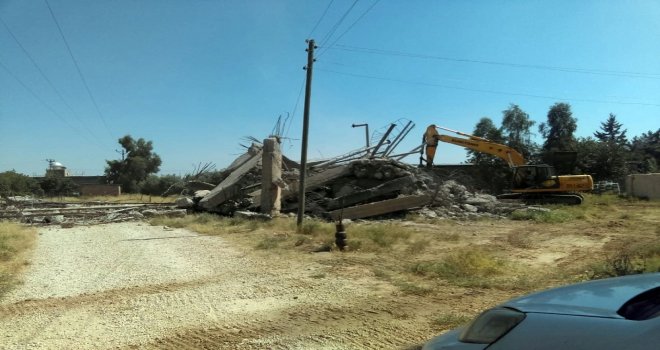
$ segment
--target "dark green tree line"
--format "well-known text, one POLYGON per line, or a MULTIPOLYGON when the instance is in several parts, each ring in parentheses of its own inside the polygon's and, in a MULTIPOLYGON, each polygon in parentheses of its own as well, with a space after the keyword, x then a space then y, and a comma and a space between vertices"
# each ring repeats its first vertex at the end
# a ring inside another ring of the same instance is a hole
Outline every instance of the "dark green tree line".
MULTIPOLYGON (((535 124, 519 106, 512 104, 503 113, 502 125, 498 127, 490 118, 482 118, 476 125, 472 134, 505 144, 521 152, 529 164, 544 163, 557 166, 566 165, 563 169, 558 169, 561 173, 588 174, 592 175, 595 181, 608 180, 621 182, 627 174, 657 172, 660 164, 660 129, 648 131, 629 140, 625 127, 617 119, 616 114, 610 113, 597 130, 593 132, 593 136, 576 138, 577 122, 568 103, 556 103, 549 108, 545 121, 539 125, 538 129, 544 141, 540 147, 531 140, 530 128, 535 124), (562 164, 563 160, 568 155, 578 156, 575 162, 570 164, 562 164)), ((479 166, 506 167, 505 163, 494 157, 469 151, 469 162, 479 166)), ((494 177, 498 171, 491 168, 488 173, 494 177)))

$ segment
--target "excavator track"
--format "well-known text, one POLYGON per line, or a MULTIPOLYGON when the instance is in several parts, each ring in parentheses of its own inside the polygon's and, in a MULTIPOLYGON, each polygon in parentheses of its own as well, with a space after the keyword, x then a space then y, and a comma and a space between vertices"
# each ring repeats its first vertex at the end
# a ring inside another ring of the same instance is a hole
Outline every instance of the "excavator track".
POLYGON ((551 194, 532 194, 512 193, 508 193, 497 196, 498 199, 517 199, 522 201, 528 204, 552 204, 575 205, 579 205, 583 203, 584 198, 581 194, 577 193, 551 194))

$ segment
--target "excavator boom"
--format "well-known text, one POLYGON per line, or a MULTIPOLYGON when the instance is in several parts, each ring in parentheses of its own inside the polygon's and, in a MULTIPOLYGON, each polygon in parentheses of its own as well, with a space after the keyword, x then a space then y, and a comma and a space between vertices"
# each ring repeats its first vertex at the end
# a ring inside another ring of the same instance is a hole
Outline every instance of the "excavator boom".
MULTIPOLYGON (((525 164, 524 157, 519 152, 512 148, 504 145, 492 142, 486 139, 462 133, 455 132, 470 138, 453 137, 448 135, 439 135, 435 137, 441 141, 461 146, 476 151, 492 155, 503 159, 511 167, 519 166, 525 164)), ((449 129, 442 128, 442 129, 449 130, 449 129)))

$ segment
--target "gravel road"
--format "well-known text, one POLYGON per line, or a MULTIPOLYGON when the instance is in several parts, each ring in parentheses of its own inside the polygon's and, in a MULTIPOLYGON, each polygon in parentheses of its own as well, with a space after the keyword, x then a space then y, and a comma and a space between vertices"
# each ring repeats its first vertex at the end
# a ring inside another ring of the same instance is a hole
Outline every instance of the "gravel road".
POLYGON ((391 293, 391 287, 359 272, 342 277, 325 275, 334 268, 331 253, 326 260, 291 259, 233 247, 221 237, 200 235, 186 230, 151 226, 144 223, 122 223, 65 229, 49 227, 41 229, 31 264, 24 274, 24 283, 0 301, 0 349, 134 349, 138 348, 157 349, 382 349, 405 348, 428 337, 428 329, 423 332, 405 317, 393 317, 387 298, 391 293))

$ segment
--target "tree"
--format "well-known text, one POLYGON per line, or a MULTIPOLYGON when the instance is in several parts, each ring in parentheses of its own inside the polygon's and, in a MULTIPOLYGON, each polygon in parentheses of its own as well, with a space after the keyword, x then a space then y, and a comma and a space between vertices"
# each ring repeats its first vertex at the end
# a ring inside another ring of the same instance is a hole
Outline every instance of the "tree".
POLYGON ((516 104, 511 104, 508 109, 502 111, 503 117, 501 130, 506 140, 506 145, 513 148, 522 154, 526 159, 530 159, 535 150, 536 146, 531 140, 532 133, 531 133, 530 129, 535 123, 534 121, 530 120, 529 115, 525 112, 516 104))
POLYGON ((622 126, 623 125, 616 120, 616 115, 610 113, 608 119, 604 122, 602 122, 600 127, 602 131, 597 131, 593 134, 599 141, 604 142, 613 142, 620 145, 624 145, 627 144, 626 130, 621 131, 622 126))
POLYGON ((621 131, 622 125, 616 119, 615 115, 610 113, 606 121, 601 123, 601 131, 597 131, 593 134, 599 141, 599 146, 596 153, 596 163, 594 176, 596 180, 613 180, 621 181, 627 172, 626 162, 628 145, 626 134, 626 130, 621 131))
POLYGON ((598 166, 598 156, 602 147, 600 142, 591 137, 577 139, 576 146, 578 150, 576 163, 577 173, 582 174, 588 174, 596 177, 596 173, 599 171, 598 166))
POLYGON ((178 185, 173 189, 174 193, 181 192, 184 188, 182 181, 182 178, 176 175, 172 174, 173 175, 161 175, 163 176, 149 175, 141 184, 140 189, 140 193, 147 195, 158 196, 163 195, 172 185, 178 185))
MULTIPOLYGON (((483 117, 476 125, 474 130, 473 135, 487 139, 497 143, 502 143, 503 139, 502 134, 499 128, 497 128, 491 119, 487 117, 483 117)), ((485 164, 489 165, 498 164, 505 164, 498 158, 481 152, 477 152, 472 150, 468 150, 469 157, 468 162, 475 164, 485 164)))
POLYGON ((637 165, 636 170, 637 172, 646 173, 658 171, 658 165, 660 165, 660 129, 654 131, 649 131, 633 138, 630 145, 630 150, 631 154, 630 158, 633 163, 637 165))
POLYGON ((48 174, 38 182, 45 193, 50 196, 59 196, 70 195, 75 193, 79 191, 79 186, 70 179, 56 174, 48 174))
POLYGON ((0 173, 0 196, 10 196, 30 194, 35 194, 39 195, 43 194, 36 180, 26 175, 18 173, 14 170, 13 170, 0 173))
MULTIPOLYGON (((494 193, 499 193, 507 186, 510 176, 507 164, 499 158, 485 153, 468 150, 469 162, 475 165, 479 170, 474 174, 474 178, 482 189, 486 189, 494 193)), ((472 134, 475 136, 481 137, 497 143, 504 143, 504 139, 501 131, 493 122, 489 117, 483 117, 476 125, 472 134)))
POLYGON ((120 184, 124 192, 133 193, 138 192, 142 181, 146 180, 149 175, 157 173, 162 162, 159 156, 153 152, 153 145, 151 141, 147 141, 142 138, 135 140, 128 134, 118 140, 119 144, 123 147, 125 156, 120 160, 106 160, 108 165, 105 170, 105 176, 110 183, 120 184))
POLYGON ((545 139, 542 149, 542 157, 545 162, 552 163, 552 159, 553 152, 560 151, 576 151, 576 141, 573 134, 577 128, 577 119, 572 117, 570 105, 566 103, 555 103, 549 110, 547 116, 547 121, 539 125, 539 131, 545 139))

